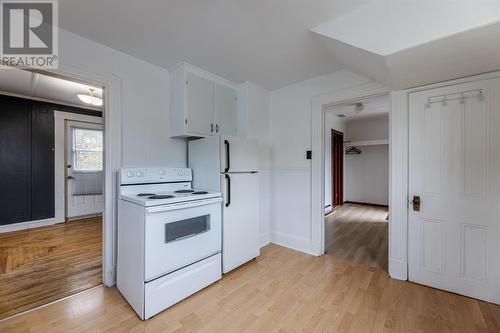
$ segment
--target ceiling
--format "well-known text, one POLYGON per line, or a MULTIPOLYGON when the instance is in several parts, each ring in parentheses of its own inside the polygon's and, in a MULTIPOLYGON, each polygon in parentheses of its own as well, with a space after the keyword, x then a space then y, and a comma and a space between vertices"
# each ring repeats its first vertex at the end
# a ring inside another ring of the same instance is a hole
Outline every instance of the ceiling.
POLYGON ((500 23, 495 23, 500 16, 500 0, 357 0, 171 0, 167 1, 153 0, 132 1, 128 0, 60 0, 59 4, 60 24, 62 28, 167 69, 182 61, 187 62, 237 83, 251 81, 270 90, 341 69, 347 69, 384 84, 393 89, 402 89, 500 69, 500 23))
POLYGON ((342 68, 314 36, 309 29, 344 13, 369 0, 210 0, 143 0, 139 1, 109 0, 60 0, 59 5, 60 26, 64 29, 139 58, 168 69, 182 60, 238 83, 250 81, 271 90, 306 79, 332 72, 342 68))
POLYGON ((447 0, 443 1, 429 0, 373 0, 353 10, 330 21, 324 23, 312 30, 318 33, 373 53, 386 56, 470 30, 483 27, 500 22, 500 0, 483 0, 465 1, 447 0))
POLYGON ((404 0, 373 0, 352 11, 312 29, 337 62, 342 63, 346 68, 384 84, 393 89, 404 89, 492 71, 500 70, 500 4, 500 0, 404 0))
POLYGON ((389 95, 384 95, 360 100, 360 101, 353 103, 349 103, 331 106, 325 110, 335 115, 339 115, 342 114, 347 116, 341 119, 348 121, 355 120, 363 118, 375 117, 383 115, 388 115, 390 108, 389 95), (363 103, 364 107, 363 111, 357 114, 354 109, 356 103, 363 103))
POLYGON ((3 92, 17 96, 49 101, 60 104, 80 107, 95 110, 102 110, 102 107, 98 107, 90 106, 84 103, 77 98, 77 94, 89 94, 89 88, 95 88, 94 96, 102 98, 102 89, 75 82, 70 81, 63 79, 23 70, 11 68, 2 70, 2 75, 0 75, 0 93, 3 92))

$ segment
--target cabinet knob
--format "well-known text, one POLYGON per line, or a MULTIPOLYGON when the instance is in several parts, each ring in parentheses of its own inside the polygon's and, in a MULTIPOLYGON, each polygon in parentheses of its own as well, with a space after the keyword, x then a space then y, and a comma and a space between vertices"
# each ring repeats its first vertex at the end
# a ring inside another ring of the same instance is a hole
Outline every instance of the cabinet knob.
POLYGON ((219 131, 219 126, 220 125, 216 124, 216 133, 220 132, 219 131))
POLYGON ((211 124, 211 133, 215 132, 214 131, 214 126, 212 122, 211 124))

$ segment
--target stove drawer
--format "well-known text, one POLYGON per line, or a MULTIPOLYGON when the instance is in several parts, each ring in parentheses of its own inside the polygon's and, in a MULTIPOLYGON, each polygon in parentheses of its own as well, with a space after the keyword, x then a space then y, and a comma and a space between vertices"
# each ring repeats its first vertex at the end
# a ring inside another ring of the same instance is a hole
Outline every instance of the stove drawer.
POLYGON ((145 281, 147 282, 220 252, 222 232, 221 227, 221 198, 209 201, 207 204, 194 206, 184 205, 175 210, 159 211, 147 214, 145 224, 145 281))
POLYGON ((215 282, 221 278, 221 255, 218 254, 211 257, 174 272, 165 276, 145 284, 145 314, 144 319, 148 319, 160 312, 191 295, 215 282))

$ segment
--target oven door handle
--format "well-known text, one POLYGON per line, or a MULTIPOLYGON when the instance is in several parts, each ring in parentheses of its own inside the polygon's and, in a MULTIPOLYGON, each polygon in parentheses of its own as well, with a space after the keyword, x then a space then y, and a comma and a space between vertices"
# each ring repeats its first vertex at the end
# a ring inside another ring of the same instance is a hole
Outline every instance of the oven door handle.
POLYGON ((226 196, 227 200, 226 199, 225 207, 229 207, 231 203, 231 180, 229 175, 227 174, 225 174, 226 181, 227 185, 227 192, 226 196))
POLYGON ((181 203, 150 207, 147 208, 146 211, 147 214, 156 213, 160 213, 165 212, 182 209, 186 209, 194 207, 203 206, 222 202, 222 198, 221 197, 217 197, 217 198, 201 200, 181 203))

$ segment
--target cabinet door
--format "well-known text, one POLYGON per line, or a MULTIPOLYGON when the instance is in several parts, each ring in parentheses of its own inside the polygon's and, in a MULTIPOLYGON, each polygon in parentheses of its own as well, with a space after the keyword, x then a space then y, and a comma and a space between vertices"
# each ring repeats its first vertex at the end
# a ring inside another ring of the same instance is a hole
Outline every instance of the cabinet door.
POLYGON ((191 134, 211 135, 215 132, 214 115, 214 103, 215 85, 210 81, 195 75, 191 73, 187 73, 186 92, 187 131, 191 134))
POLYGON ((216 132, 227 135, 237 135, 237 94, 236 90, 230 88, 219 84, 217 84, 215 90, 215 114, 216 132))

